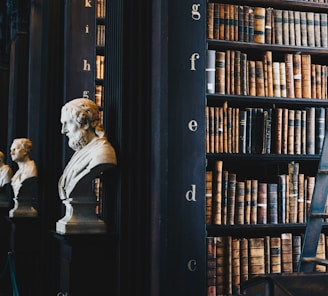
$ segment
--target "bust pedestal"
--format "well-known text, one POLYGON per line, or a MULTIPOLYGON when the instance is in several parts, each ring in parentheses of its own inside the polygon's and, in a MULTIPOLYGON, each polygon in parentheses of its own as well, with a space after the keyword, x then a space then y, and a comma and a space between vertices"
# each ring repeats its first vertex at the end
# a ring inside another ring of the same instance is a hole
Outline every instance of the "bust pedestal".
POLYGON ((98 203, 92 184, 93 180, 99 175, 113 167, 113 164, 103 164, 94 168, 77 183, 67 199, 62 201, 65 206, 65 216, 56 222, 56 232, 60 234, 90 233, 106 233, 106 225, 104 221, 100 219, 96 213, 96 207, 98 203))
POLYGON ((15 196, 13 200, 14 202, 14 206, 9 212, 9 216, 10 218, 17 217, 35 217, 39 216, 37 211, 34 207, 36 201, 37 193, 37 177, 32 177, 23 181, 20 189, 16 197, 15 196))
POLYGON ((10 250, 12 253, 13 265, 15 272, 17 286, 21 295, 39 295, 40 293, 42 283, 40 282, 41 274, 41 257, 42 253, 41 244, 41 230, 40 221, 38 217, 28 218, 23 217, 15 218, 10 218, 6 218, 10 233, 10 250))
POLYGON ((54 237, 59 244, 60 256, 60 285, 58 293, 63 293, 60 295, 95 295, 100 296, 117 295, 116 287, 118 270, 117 267, 117 243, 118 240, 115 234, 68 234, 64 235, 54 234, 54 237))

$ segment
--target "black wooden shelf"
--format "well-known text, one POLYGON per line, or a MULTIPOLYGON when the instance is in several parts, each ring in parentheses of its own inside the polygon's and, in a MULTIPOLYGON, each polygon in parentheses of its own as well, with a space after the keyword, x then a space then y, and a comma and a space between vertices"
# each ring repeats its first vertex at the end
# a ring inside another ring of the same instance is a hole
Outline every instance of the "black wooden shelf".
POLYGON ((223 153, 208 153, 206 156, 208 160, 214 160, 219 159, 225 161, 242 161, 253 162, 257 161, 274 162, 278 163, 279 162, 288 162, 292 161, 303 162, 316 162, 320 160, 320 155, 315 155, 293 154, 257 154, 223 153))
POLYGON ((216 2, 233 4, 244 5, 248 5, 260 7, 270 7, 275 8, 290 9, 302 11, 315 11, 313 12, 327 10, 328 12, 328 4, 326 3, 311 2, 307 1, 287 0, 273 0, 269 1, 257 0, 248 1, 240 0, 221 0, 216 2))
MULTIPOLYGON (((249 238, 254 237, 262 237, 266 235, 275 236, 280 235, 284 233, 303 234, 306 227, 306 223, 280 223, 278 224, 260 224, 226 225, 209 225, 206 227, 208 236, 222 236, 245 237, 249 238)), ((328 232, 328 223, 324 222, 322 229, 322 232, 328 232)))
POLYGON ((222 103, 229 100, 229 105, 233 106, 234 105, 242 107, 243 106, 247 107, 252 106, 269 106, 273 107, 294 106, 299 106, 303 108, 308 106, 319 107, 328 107, 328 100, 320 99, 291 98, 255 96, 241 95, 214 94, 207 94, 207 106, 213 106, 219 103, 222 103))
POLYGON ((328 47, 320 47, 298 46, 287 45, 271 44, 266 44, 251 42, 236 41, 232 40, 227 40, 207 39, 208 49, 214 49, 219 48, 220 50, 229 49, 239 49, 245 51, 255 50, 261 52, 270 51, 282 53, 296 53, 309 54, 319 56, 323 56, 328 57, 328 47))

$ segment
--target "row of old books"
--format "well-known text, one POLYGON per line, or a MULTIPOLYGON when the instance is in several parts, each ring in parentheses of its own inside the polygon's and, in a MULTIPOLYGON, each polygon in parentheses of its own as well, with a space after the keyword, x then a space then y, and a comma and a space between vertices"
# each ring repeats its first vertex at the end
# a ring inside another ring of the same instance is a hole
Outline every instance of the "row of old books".
POLYGON ((105 56, 103 55, 98 55, 100 54, 96 55, 96 79, 104 79, 104 75, 105 67, 104 65, 105 61, 105 56))
POLYGON ((236 173, 228 170, 223 167, 223 161, 219 160, 215 162, 213 170, 206 170, 206 225, 228 225, 261 224, 296 223, 306 223, 313 194, 316 176, 306 176, 304 173, 300 172, 299 163, 295 162, 290 162, 285 173, 277 175, 273 183, 264 182, 258 179, 239 179, 236 173))
POLYGON ((95 87, 95 102, 99 107, 103 106, 104 102, 104 86, 99 84, 96 84, 95 87))
POLYGON ((206 75, 207 91, 209 93, 258 96, 290 98, 308 98, 327 99, 327 66, 318 64, 311 63, 311 55, 296 53, 294 54, 290 53, 284 54, 284 61, 273 60, 272 51, 266 51, 263 55, 262 59, 256 60, 249 60, 247 54, 238 50, 228 50, 224 51, 208 50, 207 55, 206 75))
POLYGON ((96 17, 99 18, 105 18, 106 14, 106 0, 97 0, 96 5, 96 17))
MULTIPOLYGON (((207 296, 232 295, 239 295, 241 283, 260 275, 268 274, 291 273, 296 272, 301 253, 303 235, 297 235, 290 233, 283 233, 279 236, 271 236, 247 238, 235 238, 230 236, 224 237, 207 237, 207 296)), ((328 237, 321 232, 317 252, 317 258, 326 258, 328 250, 328 237)), ((326 266, 317 266, 315 271, 322 272, 326 272, 326 266)))
POLYGON ((304 109, 272 108, 262 108, 250 107, 246 108, 230 107, 227 102, 224 102, 222 107, 216 106, 206 106, 205 110, 206 130, 206 152, 209 153, 272 154, 320 154, 322 150, 327 120, 325 119, 328 114, 325 107, 305 107, 304 109))
POLYGON ((96 26, 96 46, 105 46, 105 25, 102 25, 100 24, 96 26))
POLYGON ((207 38, 210 39, 251 42, 271 44, 299 46, 320 47, 328 47, 327 28, 327 13, 323 13, 308 11, 299 11, 287 10, 259 7, 254 7, 230 4, 207 2, 207 38))

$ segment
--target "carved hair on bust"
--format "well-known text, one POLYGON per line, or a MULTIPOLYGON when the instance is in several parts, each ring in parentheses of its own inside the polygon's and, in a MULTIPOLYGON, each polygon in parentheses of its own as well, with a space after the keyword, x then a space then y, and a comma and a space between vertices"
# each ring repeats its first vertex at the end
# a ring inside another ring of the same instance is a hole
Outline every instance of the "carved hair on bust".
POLYGON ((102 137, 106 136, 101 120, 100 115, 99 109, 95 102, 89 99, 83 98, 77 98, 67 102, 62 108, 62 112, 69 112, 79 125, 82 126, 89 123, 90 128, 92 128, 98 137, 102 137))

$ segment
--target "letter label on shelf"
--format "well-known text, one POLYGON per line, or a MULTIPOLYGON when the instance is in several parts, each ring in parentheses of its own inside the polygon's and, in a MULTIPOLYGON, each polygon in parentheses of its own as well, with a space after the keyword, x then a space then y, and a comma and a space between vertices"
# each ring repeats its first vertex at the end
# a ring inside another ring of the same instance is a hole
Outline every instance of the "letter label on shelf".
POLYGON ((196 59, 199 59, 200 57, 201 56, 197 53, 193 53, 191 56, 190 60, 191 62, 191 70, 194 71, 196 70, 195 63, 196 59))
POLYGON ((85 28, 85 33, 88 34, 89 34, 89 25, 86 25, 85 28))
POLYGON ((197 130, 198 126, 198 124, 196 120, 191 120, 188 124, 188 126, 189 130, 195 132, 197 130))
POLYGON ((200 15, 199 8, 200 4, 193 4, 192 7, 191 15, 192 13, 192 19, 197 20, 199 20, 201 17, 201 13, 200 15))
POLYGON ((90 62, 89 64, 87 60, 83 60, 83 70, 86 71, 90 71, 91 69, 90 62))
POLYGON ((191 259, 190 261, 189 259, 187 266, 188 266, 188 270, 193 272, 194 271, 196 270, 197 264, 195 259, 191 259))
POLYGON ((83 93, 82 97, 84 98, 89 99, 89 91, 87 90, 85 90, 81 93, 83 93))
POLYGON ((92 4, 92 0, 85 0, 85 7, 87 8, 91 8, 92 7, 91 2, 92 4))
POLYGON ((187 201, 196 201, 196 185, 194 184, 191 185, 191 190, 188 190, 186 193, 186 197, 187 201))

